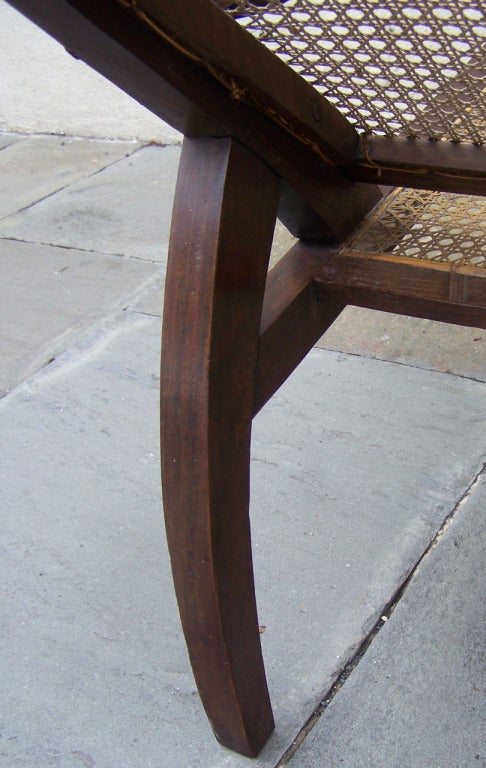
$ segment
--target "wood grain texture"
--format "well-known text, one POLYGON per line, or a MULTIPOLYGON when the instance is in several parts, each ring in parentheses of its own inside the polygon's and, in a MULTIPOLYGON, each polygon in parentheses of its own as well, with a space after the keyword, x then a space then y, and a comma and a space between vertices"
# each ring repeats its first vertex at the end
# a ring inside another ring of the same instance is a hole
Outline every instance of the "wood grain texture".
POLYGON ((455 268, 451 265, 352 253, 314 243, 301 241, 295 245, 271 271, 268 278, 262 316, 255 381, 254 414, 259 411, 348 304, 390 312, 481 328, 486 327, 486 271, 467 267, 455 268))
POLYGON ((320 272, 322 259, 327 253, 320 247, 303 247, 299 243, 285 255, 269 273, 265 294, 258 348, 258 356, 255 377, 254 412, 256 414, 293 371, 320 337, 340 314, 345 305, 339 298, 331 297, 326 301, 320 300, 314 278, 320 272))
POLYGON ((374 183, 465 194, 486 195, 486 147, 470 144, 379 136, 367 136, 362 138, 358 155, 351 174, 354 179, 374 183))
POLYGON ((253 99, 265 109, 286 121, 293 132, 303 134, 334 162, 344 165, 350 165, 359 141, 357 131, 340 112, 305 80, 301 77, 213 3, 206 0, 167 0, 138 0, 138 7, 147 13, 152 20, 161 24, 217 71, 230 77, 246 99, 253 99))
POLYGON ((264 287, 280 189, 274 174, 233 140, 185 139, 175 199, 164 312, 161 375, 161 437, 164 510, 175 585, 182 622, 199 691, 217 738, 225 745, 246 755, 256 755, 274 728, 262 660, 254 592, 249 520, 249 459, 253 397, 253 379, 264 287))
POLYGON ((486 327, 486 270, 464 267, 456 268, 452 265, 415 260, 346 252, 332 253, 328 250, 314 279, 320 285, 319 296, 324 302, 337 297, 349 304, 473 327, 486 327))

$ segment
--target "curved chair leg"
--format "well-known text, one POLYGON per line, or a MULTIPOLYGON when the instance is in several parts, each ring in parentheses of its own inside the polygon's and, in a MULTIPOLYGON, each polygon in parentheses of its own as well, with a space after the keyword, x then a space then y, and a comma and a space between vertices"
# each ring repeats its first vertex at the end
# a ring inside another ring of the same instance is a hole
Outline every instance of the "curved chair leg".
POLYGON ((198 689, 217 738, 225 745, 251 757, 258 753, 274 727, 262 659, 255 601, 248 509, 249 501, 249 460, 254 378, 258 333, 268 261, 279 197, 279 184, 267 167, 231 139, 186 139, 183 147, 173 215, 164 315, 161 376, 161 436, 164 509, 174 580, 182 622, 198 689))

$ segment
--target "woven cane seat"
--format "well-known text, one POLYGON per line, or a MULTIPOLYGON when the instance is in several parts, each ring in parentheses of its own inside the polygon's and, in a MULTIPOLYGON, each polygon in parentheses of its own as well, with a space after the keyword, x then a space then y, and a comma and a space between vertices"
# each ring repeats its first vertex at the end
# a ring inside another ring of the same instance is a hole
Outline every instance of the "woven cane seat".
POLYGON ((482 144, 486 141, 486 8, 476 0, 365 0, 242 0, 233 3, 222 0, 219 4, 250 32, 311 84, 346 116, 360 132, 467 142, 482 144))
POLYGON ((470 267, 486 271, 486 199, 480 197, 410 189, 397 189, 383 201, 363 223, 343 247, 347 252, 381 255, 447 264, 453 267, 470 267))
MULTIPOLYGON (((486 8, 474 0, 260 0, 219 0, 218 4, 241 25, 307 81, 348 119, 360 133, 366 160, 366 135, 483 145, 486 140, 486 8)), ((345 252, 434 262, 459 267, 486 269, 486 200, 478 196, 417 189, 395 189, 367 218, 343 246, 345 252)))

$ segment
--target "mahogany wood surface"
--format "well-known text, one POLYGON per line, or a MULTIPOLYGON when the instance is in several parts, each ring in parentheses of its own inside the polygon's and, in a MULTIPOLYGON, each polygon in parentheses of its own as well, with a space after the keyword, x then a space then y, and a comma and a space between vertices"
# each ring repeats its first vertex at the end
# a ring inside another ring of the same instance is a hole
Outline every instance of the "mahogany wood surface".
POLYGON ((275 266, 268 277, 261 323, 255 379, 254 413, 258 412, 348 304, 475 327, 486 327, 486 271, 467 267, 458 268, 445 264, 355 253, 301 241, 294 246, 275 266))
POLYGON ((334 106, 317 92, 314 88, 213 3, 203 0, 138 0, 137 6, 196 53, 215 70, 217 75, 229 76, 243 99, 249 102, 253 100, 263 108, 271 119, 286 121, 293 132, 305 135, 308 141, 315 142, 319 149, 334 162, 343 165, 349 165, 353 159, 359 138, 355 128, 334 106))
POLYGON ((320 301, 314 277, 321 269, 323 248, 303 248, 296 245, 281 259, 268 275, 263 308, 255 376, 254 413, 256 414, 297 366, 328 327, 333 323, 345 306, 339 298, 330 297, 328 301, 320 301))
MULTIPOLYGON (((340 298, 343 302, 365 307, 474 327, 486 328, 486 270, 424 261, 363 254, 339 253, 326 248, 326 257, 321 260, 320 268, 315 275, 316 282, 320 285, 319 296, 326 302, 333 298, 340 298)), ((307 250, 313 246, 298 243, 296 248, 307 250)))
POLYGON ((424 139, 409 139, 397 137, 367 136, 362 138, 351 176, 357 180, 383 184, 465 194, 486 195, 486 147, 472 144, 435 141, 424 139))
POLYGON ((165 298, 161 372, 161 437, 164 510, 175 585, 184 630, 199 692, 218 739, 225 745, 247 755, 256 755, 274 727, 263 666, 254 593, 249 520, 249 460, 253 399, 253 379, 263 295, 279 195, 279 182, 267 167, 231 139, 186 139, 183 148, 174 208, 165 298))

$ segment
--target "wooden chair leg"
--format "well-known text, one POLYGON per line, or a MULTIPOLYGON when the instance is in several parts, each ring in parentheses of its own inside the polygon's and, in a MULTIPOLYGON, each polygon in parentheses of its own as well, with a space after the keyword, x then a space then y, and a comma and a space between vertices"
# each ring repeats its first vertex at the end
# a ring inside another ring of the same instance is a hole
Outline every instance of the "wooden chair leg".
POLYGON ((161 436, 163 491, 166 524, 173 574, 182 622, 198 689, 217 738, 225 745, 246 755, 256 756, 274 727, 263 665, 255 601, 249 522, 249 457, 257 342, 268 262, 279 197, 279 184, 268 167, 231 139, 186 139, 183 146, 173 214, 164 314, 161 375, 161 436))

